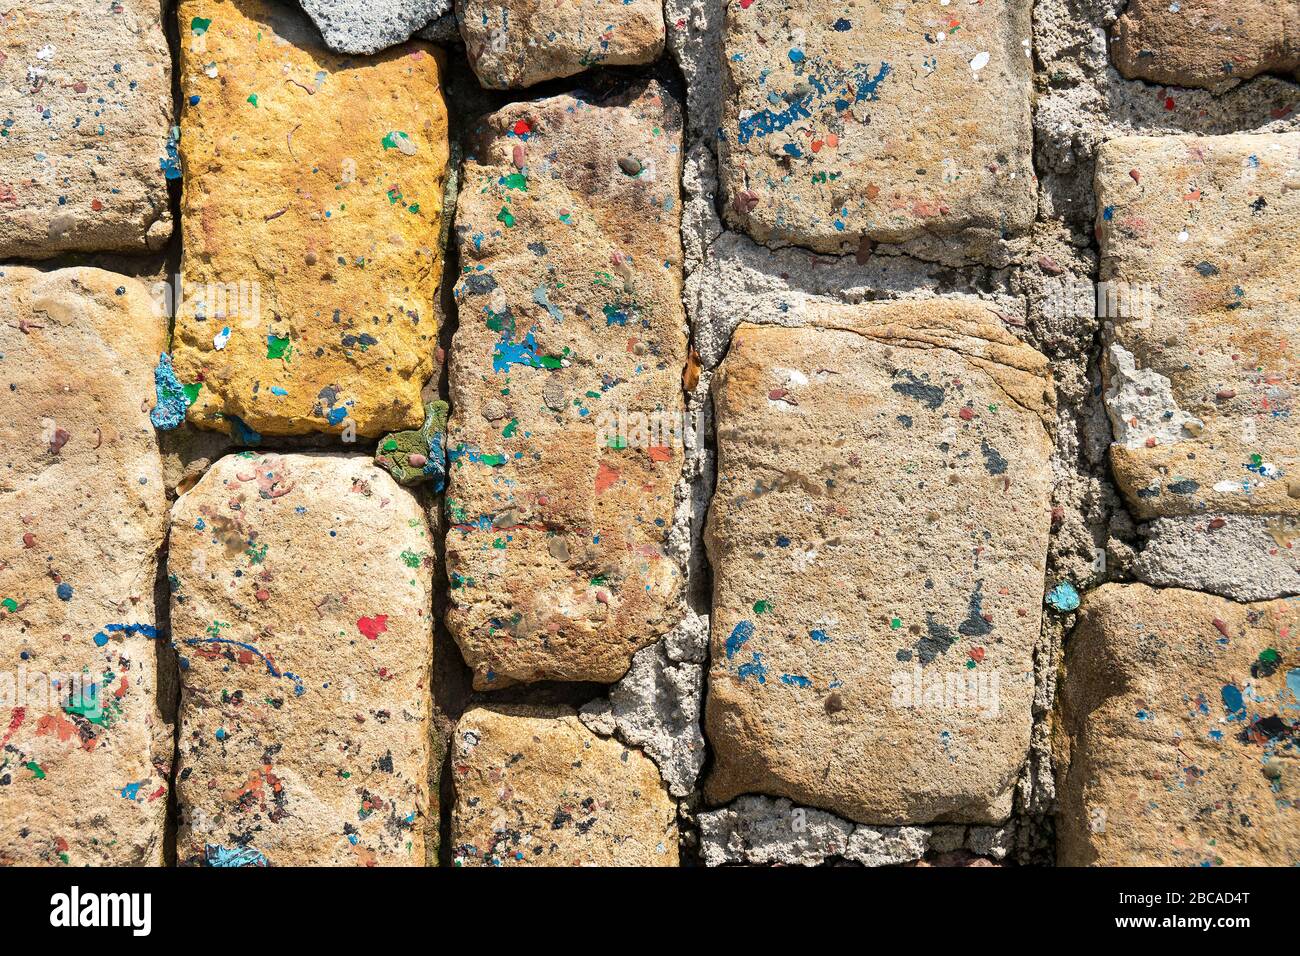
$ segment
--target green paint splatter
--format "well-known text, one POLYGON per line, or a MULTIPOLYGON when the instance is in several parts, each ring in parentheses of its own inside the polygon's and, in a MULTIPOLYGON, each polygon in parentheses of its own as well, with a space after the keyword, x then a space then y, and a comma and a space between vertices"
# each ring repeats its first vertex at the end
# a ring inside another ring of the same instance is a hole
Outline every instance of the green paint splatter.
POLYGON ((0 605, 10 612, 15 612, 18 608, 18 603, 12 598, 4 598, 0 603, 0 605))
POLYGON ((512 419, 505 427, 502 432, 503 437, 510 438, 516 434, 518 423, 518 419, 512 419))
POLYGON ((35 779, 46 779, 46 772, 34 761, 30 761, 22 765, 34 774, 35 779))
POLYGON ((513 228, 516 222, 515 218, 510 212, 508 208, 503 206, 496 219, 501 222, 508 228, 513 228))
POLYGON ((401 553, 401 558, 405 565, 409 568, 415 569, 420 567, 425 556, 424 553, 418 553, 408 549, 401 553))
POLYGON ((198 383, 186 384, 182 386, 182 390, 187 400, 188 404, 192 405, 197 399, 203 384, 199 381, 198 383))
POLYGON ((771 608, 771 603, 767 600, 759 600, 753 604, 753 611, 757 614, 762 614, 768 612, 771 608))
POLYGON ((207 32, 212 22, 211 18, 194 17, 191 22, 191 30, 194 35, 202 35, 207 32))
POLYGON ((271 332, 267 337, 267 359, 277 359, 286 358, 290 345, 290 338, 278 336, 271 332))
POLYGON ((255 108, 259 106, 258 95, 259 94, 253 93, 247 98, 247 102, 254 106, 255 108))
POLYGON ((527 191, 527 177, 521 173, 517 172, 501 179, 501 183, 508 189, 527 191))
POLYGON ((890 621, 890 625, 891 629, 897 629, 901 627, 903 622, 897 617, 893 617, 890 621))

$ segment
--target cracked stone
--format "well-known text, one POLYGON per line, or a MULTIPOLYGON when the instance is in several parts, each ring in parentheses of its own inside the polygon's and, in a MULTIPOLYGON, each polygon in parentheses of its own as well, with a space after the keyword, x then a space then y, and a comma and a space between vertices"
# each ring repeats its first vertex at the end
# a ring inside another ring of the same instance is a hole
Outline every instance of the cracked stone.
POLYGON ((597 732, 617 735, 620 740, 643 751, 654 761, 674 797, 685 797, 693 790, 705 758, 705 742, 699 727, 703 687, 703 667, 699 664, 671 662, 662 642, 638 651, 624 677, 611 689, 609 700, 593 710, 589 718, 586 707, 580 715, 586 724, 597 732))

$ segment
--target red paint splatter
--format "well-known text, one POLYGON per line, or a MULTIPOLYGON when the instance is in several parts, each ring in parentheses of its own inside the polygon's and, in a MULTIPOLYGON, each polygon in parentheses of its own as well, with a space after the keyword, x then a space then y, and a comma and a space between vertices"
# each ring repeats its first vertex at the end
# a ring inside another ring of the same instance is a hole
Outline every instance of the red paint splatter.
POLYGON ((380 634, 386 632, 387 628, 387 615, 376 615, 372 617, 362 617, 357 620, 357 628, 364 636, 371 640, 376 640, 380 634))
POLYGON ((597 494, 602 493, 614 485, 619 479, 621 475, 618 469, 614 468, 603 462, 599 466, 595 481, 595 490, 597 494))
POLYGON ((671 448, 666 446, 652 446, 648 448, 648 453, 651 460, 657 462, 664 462, 671 461, 673 456, 671 448))
POLYGON ((14 707, 9 726, 4 736, 0 741, 0 747, 3 747, 25 720, 26 707, 14 707))
POLYGON ((532 129, 531 125, 525 120, 518 120, 513 124, 512 129, 513 133, 521 136, 530 133, 532 129))

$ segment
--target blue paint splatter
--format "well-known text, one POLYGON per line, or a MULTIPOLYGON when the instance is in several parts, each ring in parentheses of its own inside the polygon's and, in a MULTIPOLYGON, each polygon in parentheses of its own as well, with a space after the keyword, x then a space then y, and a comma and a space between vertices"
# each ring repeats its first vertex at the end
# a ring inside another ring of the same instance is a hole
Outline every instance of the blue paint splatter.
POLYGON ((166 353, 162 353, 154 374, 157 402, 150 414, 150 420, 155 427, 161 430, 172 430, 179 426, 183 421, 190 402, 181 383, 174 372, 171 357, 166 353))
POLYGON ((262 853, 251 847, 240 847, 231 849, 218 845, 206 844, 204 850, 204 865, 211 867, 243 867, 252 866, 265 867, 269 866, 269 861, 262 853))
POLYGON ((736 624, 726 642, 726 656, 728 660, 732 660, 737 652, 752 638, 755 632, 754 624, 747 620, 743 620, 736 624))
POLYGON ((1046 602, 1056 610, 1062 612, 1068 612, 1076 610, 1080 604, 1080 597, 1075 587, 1070 582, 1062 582, 1047 593, 1046 602))
POLYGON ((783 684, 804 688, 811 687, 812 681, 807 677, 802 675, 782 674, 780 679, 783 684))
POLYGON ((92 639, 96 647, 104 647, 108 642, 110 634, 120 633, 130 636, 141 634, 152 639, 157 638, 158 633, 154 625, 144 624, 124 624, 114 623, 107 625, 100 631, 95 634, 92 639))
POLYGON ((759 652, 753 652, 751 656, 751 662, 740 666, 737 673, 742 682, 751 677, 755 677, 759 684, 766 684, 766 666, 762 663, 763 655, 759 652))

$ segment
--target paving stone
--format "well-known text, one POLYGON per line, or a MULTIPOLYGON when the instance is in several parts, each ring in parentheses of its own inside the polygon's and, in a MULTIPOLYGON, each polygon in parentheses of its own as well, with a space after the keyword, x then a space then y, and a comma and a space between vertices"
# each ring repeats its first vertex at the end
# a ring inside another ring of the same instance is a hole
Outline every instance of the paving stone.
POLYGON ((320 30, 326 45, 338 52, 354 54, 372 54, 403 42, 452 8, 452 0, 300 0, 301 6, 320 30))
POLYGON ((677 866, 678 838, 675 805, 666 792, 654 764, 641 753, 590 732, 571 710, 516 706, 497 709, 475 707, 463 715, 455 731, 451 761, 456 794, 452 820, 452 852, 456 866, 677 866))
POLYGON ((724 95, 719 176, 725 192, 724 216, 734 226, 767 245, 802 245, 824 253, 851 253, 872 242, 901 242, 968 231, 965 243, 987 243, 1027 229, 1036 212, 1031 129, 1030 3, 1026 0, 981 5, 899 4, 888 0, 852 0, 815 4, 776 0, 728 4, 724 32, 724 95))
POLYGON ((869 824, 992 823, 1005 820, 1030 741, 1034 646, 1039 636, 1050 512, 1052 388, 1046 359, 1011 336, 993 313, 977 303, 933 300, 874 306, 806 305, 793 328, 741 324, 713 383, 720 467, 705 535, 714 574, 711 660, 705 729, 715 757, 704 795, 715 805, 742 793, 766 793, 869 824))
POLYGON ((175 372, 183 385, 199 386, 188 419, 204 428, 230 429, 232 415, 257 434, 282 435, 327 432, 353 437, 419 427, 424 419, 420 390, 433 370, 437 341, 435 293, 440 273, 439 235, 448 149, 442 53, 418 42, 363 60, 329 53, 305 16, 289 7, 260 0, 185 0, 180 4, 183 195, 183 298, 176 322, 175 372))
POLYGON ((90 5, 70 0, 45 0, 11 5, 0 13, 0 257, 44 258, 68 251, 139 252, 162 249, 172 232, 167 180, 175 174, 168 143, 172 115, 170 58, 157 0, 122 0, 106 5, 90 5))
POLYGON ((1148 866, 1259 865, 1293 866, 1300 862, 1300 759, 1300 671, 1296 636, 1300 615, 1293 601, 1240 604, 1198 592, 1133 585, 1105 585, 1085 598, 1076 630, 1068 639, 1056 726, 1059 808, 1057 820, 1058 861, 1061 865, 1148 866))
POLYGON ((423 865, 428 795, 432 542, 420 503, 367 457, 323 453, 245 454, 223 457, 173 508, 168 566, 172 592, 172 636, 181 660, 178 860, 190 865, 423 865))
POLYGON ((527 87, 545 80, 572 76, 593 67, 653 63, 665 48, 664 10, 659 0, 571 0, 562 4, 545 4, 530 0, 506 3, 499 0, 459 0, 455 12, 470 64, 483 87, 498 89, 527 87))
POLYGON ((0 865, 140 866, 161 864, 173 735, 158 708, 154 594, 158 552, 164 540, 166 505, 160 453, 148 412, 154 396, 152 364, 165 345, 166 325, 139 281, 96 269, 65 269, 47 273, 0 266, 0 300, 6 304, 0 327, 0 443, 5 463, 0 478, 0 667, 0 865))
POLYGON ((1300 330, 1293 283, 1300 267, 1300 133, 1203 137, 1129 137, 1109 141, 1100 150, 1097 173, 1103 288, 1099 303, 1108 316, 1105 400, 1114 431, 1110 463, 1134 515, 1142 519, 1203 513, 1295 514, 1300 511, 1300 475, 1294 474, 1300 452, 1300 418, 1290 413, 1300 375, 1292 344, 1300 330))
POLYGON ((456 219, 462 271, 456 290, 460 322, 451 347, 447 558, 452 590, 447 623, 482 689, 541 679, 613 682, 626 672, 633 653, 667 633, 679 617, 680 569, 663 549, 672 521, 675 483, 681 475, 682 374, 686 345, 681 290, 679 107, 652 81, 598 102, 568 95, 509 106, 486 119, 466 162, 456 219))
POLYGON ((1112 30, 1111 57, 1117 69, 1127 78, 1174 85, 1220 90, 1264 72, 1290 73, 1300 68, 1300 2, 1294 0, 1181 0, 1131 0, 1112 30))

